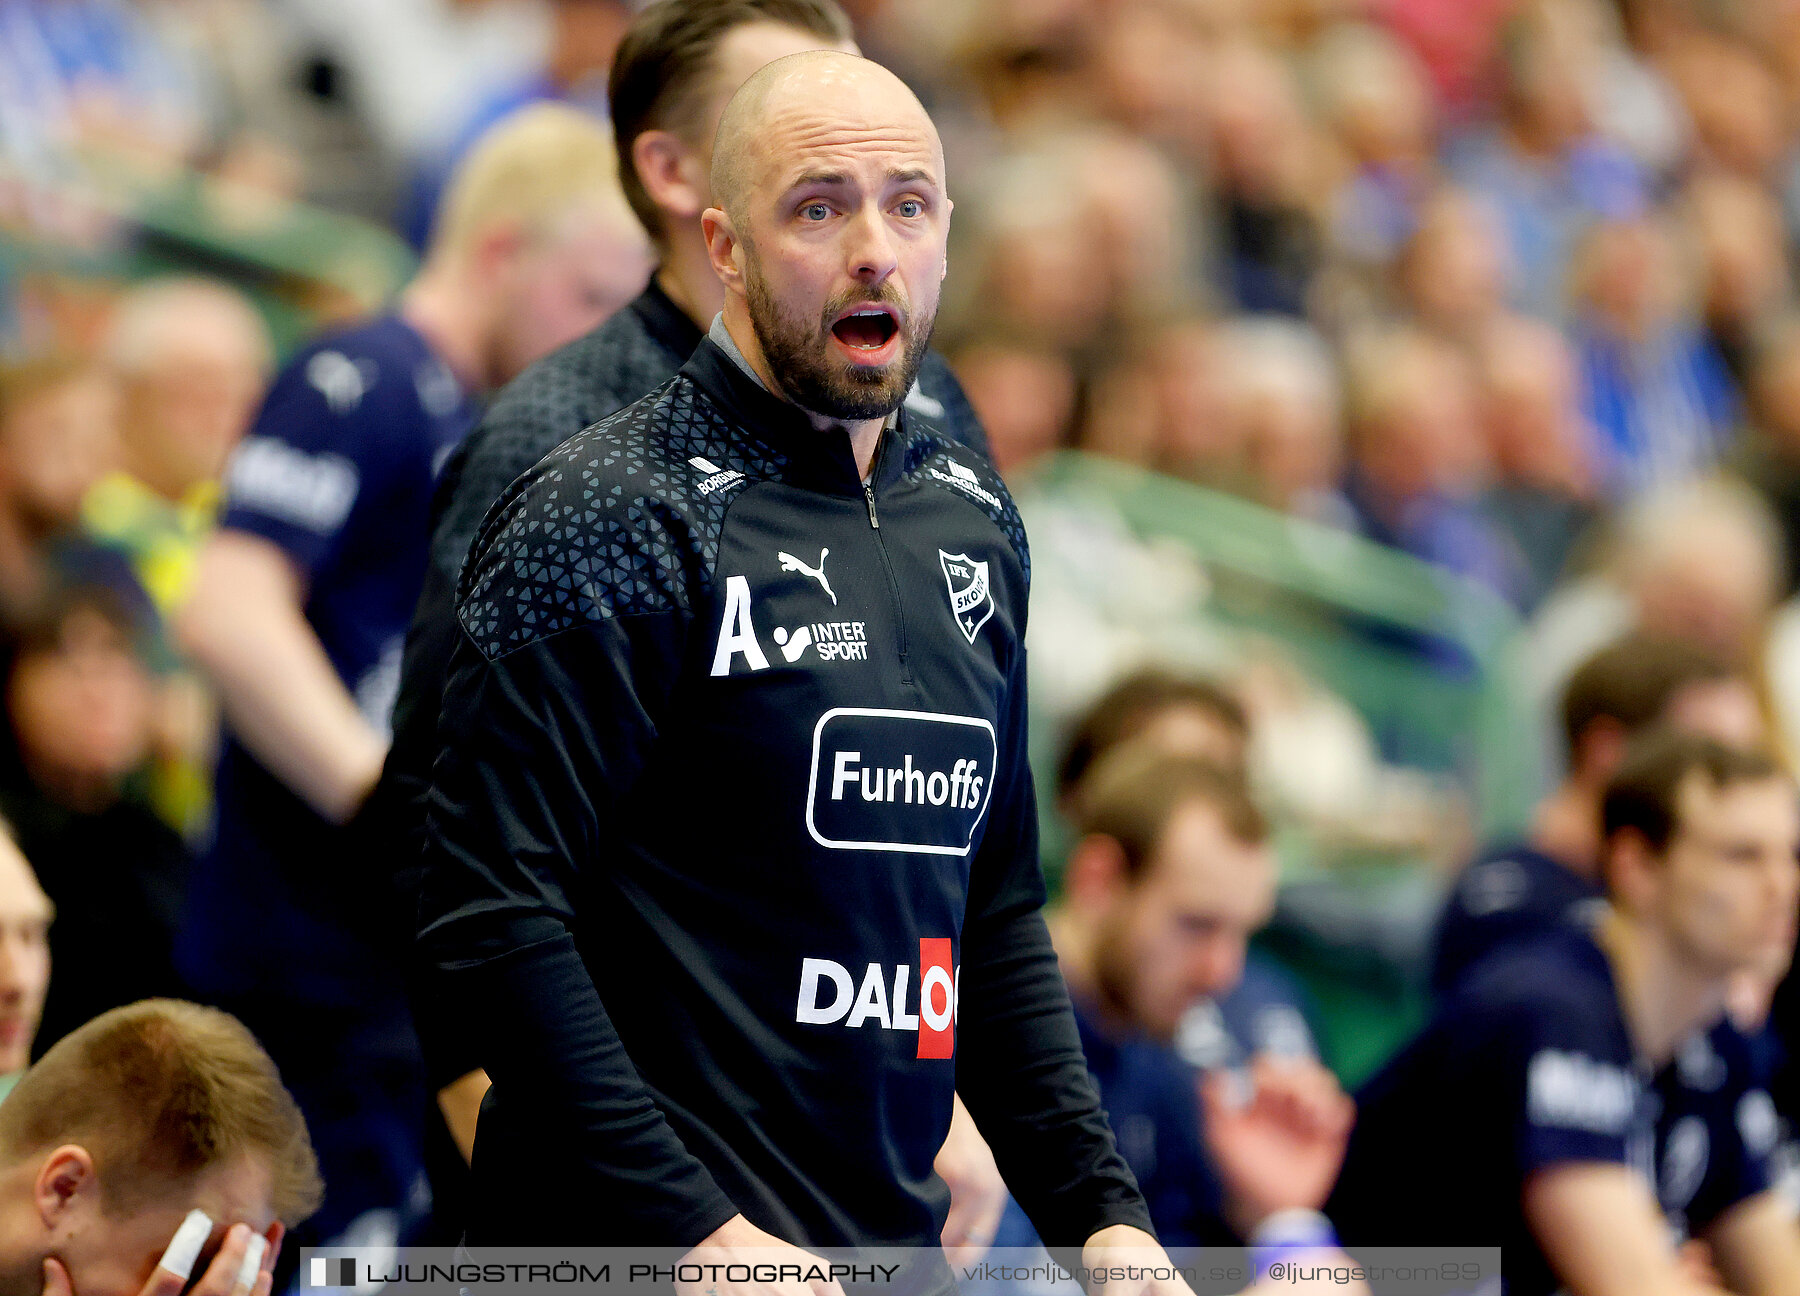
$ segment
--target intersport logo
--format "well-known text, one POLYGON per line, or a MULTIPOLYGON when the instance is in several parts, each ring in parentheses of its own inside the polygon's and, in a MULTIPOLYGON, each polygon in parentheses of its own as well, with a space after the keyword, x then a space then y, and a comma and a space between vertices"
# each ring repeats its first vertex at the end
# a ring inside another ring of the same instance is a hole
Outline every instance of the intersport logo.
POLYGON ((846 965, 829 959, 803 957, 795 1020, 798 1024, 856 1029, 873 1026, 890 1031, 917 1031, 917 1059, 947 1059, 953 1057, 960 969, 953 965, 952 942, 947 938, 920 938, 919 965, 868 963, 859 980, 846 965), (910 986, 917 984, 916 1000, 910 986))

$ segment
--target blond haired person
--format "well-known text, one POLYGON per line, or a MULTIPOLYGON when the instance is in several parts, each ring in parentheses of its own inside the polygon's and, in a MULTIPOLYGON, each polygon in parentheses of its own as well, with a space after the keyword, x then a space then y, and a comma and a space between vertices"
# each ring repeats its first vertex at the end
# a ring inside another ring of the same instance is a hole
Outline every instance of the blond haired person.
POLYGON ((176 1296, 189 1276, 168 1248, 191 1211, 206 1212, 208 1232, 190 1224, 187 1263, 201 1272, 193 1296, 269 1296, 273 1263, 284 1232, 306 1218, 321 1199, 318 1169, 302 1117, 266 1053, 244 1027, 224 1012, 174 1000, 148 1000, 107 1012, 63 1039, 26 1073, 0 1108, 0 1295, 11 1296, 176 1296))

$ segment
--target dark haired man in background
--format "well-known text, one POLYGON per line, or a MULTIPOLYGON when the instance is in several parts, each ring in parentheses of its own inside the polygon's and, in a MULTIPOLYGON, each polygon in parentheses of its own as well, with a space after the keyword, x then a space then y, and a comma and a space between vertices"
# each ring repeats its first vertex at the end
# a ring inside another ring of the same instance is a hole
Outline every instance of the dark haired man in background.
POLYGON ((1759 747, 1766 738, 1755 693, 1745 678, 1720 659, 1684 641, 1635 632, 1603 648, 1575 670, 1560 703, 1568 772, 1561 784, 1539 803, 1524 840, 1494 849, 1471 864, 1458 879, 1440 916, 1433 971, 1433 988, 1446 993, 1468 970, 1497 949, 1586 916, 1602 899, 1600 800, 1632 739, 1659 725, 1707 735, 1733 747, 1759 747))

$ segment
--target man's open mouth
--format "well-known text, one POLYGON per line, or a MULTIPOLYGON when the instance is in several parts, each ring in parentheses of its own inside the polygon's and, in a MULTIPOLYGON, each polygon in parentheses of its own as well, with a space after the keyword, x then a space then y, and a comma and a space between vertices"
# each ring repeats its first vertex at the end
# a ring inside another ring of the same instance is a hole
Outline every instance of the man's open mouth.
POLYGON ((858 308, 836 321, 831 327, 833 334, 848 347, 853 349, 875 351, 885 346, 898 331, 898 322, 889 309, 877 304, 858 308))

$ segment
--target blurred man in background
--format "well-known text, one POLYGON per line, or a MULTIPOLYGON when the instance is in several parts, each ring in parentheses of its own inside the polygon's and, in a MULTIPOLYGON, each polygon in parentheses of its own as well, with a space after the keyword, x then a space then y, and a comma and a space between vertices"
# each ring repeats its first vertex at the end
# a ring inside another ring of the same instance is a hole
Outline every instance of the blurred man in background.
POLYGON ((261 318, 243 294, 220 282, 195 276, 154 279, 125 293, 116 308, 105 343, 105 359, 121 390, 120 467, 94 486, 83 503, 84 520, 91 533, 128 551, 145 590, 167 616, 187 593, 198 545, 214 521, 226 461, 255 414, 272 366, 272 344, 261 318))
POLYGON ((1142 1186, 1159 1237, 1167 1246, 1223 1244, 1252 1239, 1265 1221, 1282 1212, 1319 1210, 1337 1173, 1350 1123, 1352 1106, 1328 1071, 1311 1058, 1257 1056, 1238 1073, 1201 1076, 1173 1049, 1176 1033, 1195 1002, 1228 997, 1242 979, 1249 940, 1274 911, 1276 873, 1268 826, 1239 779, 1204 759, 1170 754, 1143 740, 1114 748, 1085 779, 1077 817, 1079 839, 1064 874, 1065 901, 1050 918, 1053 940, 1072 996, 1084 1050, 1124 1154, 1142 1186))
POLYGON ((991 457, 1004 477, 1015 482, 1037 459, 1067 445, 1073 429, 1080 395, 1074 368, 1062 354, 1028 339, 1014 341, 1001 337, 981 337, 956 351, 952 365, 988 435, 991 457))
POLYGON ((1066 815, 1080 817, 1080 793, 1088 774, 1118 746, 1130 741, 1149 743, 1166 753, 1203 759, 1239 778, 1247 777, 1251 732, 1250 719, 1244 704, 1225 686, 1208 679, 1150 665, 1115 680, 1074 722, 1066 738, 1056 777, 1057 802, 1066 815))
POLYGON ((1731 467, 1762 496, 1782 530, 1785 592, 1790 595, 1800 588, 1800 318, 1789 315, 1766 324, 1750 357, 1746 379, 1748 429, 1733 450, 1731 467))
POLYGON ((126 564, 102 552, 77 534, 82 499, 93 484, 116 465, 118 452, 118 393, 103 367, 71 353, 48 355, 14 365, 0 365, 0 628, 34 614, 59 581, 92 578, 117 586, 135 586, 126 564))
POLYGON ((1575 356, 1568 342, 1551 325, 1506 315, 1486 327, 1475 344, 1482 429, 1494 470, 1483 496, 1483 506, 1522 561, 1526 580, 1520 607, 1529 614, 1565 574, 1580 541, 1598 515, 1590 435, 1578 403, 1580 388, 1575 356))
MULTIPOLYGON (((1562 715, 1570 773, 1539 806, 1527 841, 1489 853, 1466 869, 1446 902, 1438 929, 1432 984, 1445 996, 1491 959, 1532 946, 1548 933, 1588 930, 1605 911, 1601 801, 1632 742, 1655 728, 1697 734, 1741 750, 1760 750, 1768 738, 1755 690, 1727 663, 1684 641, 1638 632, 1602 650, 1576 671, 1563 698, 1562 715)), ((1653 1079, 1657 1105, 1654 1152, 1661 1207, 1676 1229, 1699 1228, 1768 1183, 1767 1151, 1744 1155, 1737 1103, 1743 1093, 1770 1085, 1782 1047, 1765 1025, 1773 992, 1792 956, 1791 948, 1771 950, 1767 964, 1747 969, 1734 979, 1729 1014, 1689 1039, 1653 1079)), ((1773 1109, 1757 1116, 1772 1145, 1779 1144, 1782 1131, 1773 1109)))
POLYGON ((1660 484, 1683 481, 1703 471, 1718 458, 1722 441, 1740 416, 1740 399, 1724 360, 1694 320, 1674 227, 1658 214, 1601 221, 1583 236, 1571 274, 1578 318, 1572 332, 1580 359, 1585 412, 1595 433, 1594 458, 1604 490, 1616 498, 1627 498, 1660 484))
MULTIPOLYGON (((1682 1271, 1656 1191, 1675 1162, 1656 1156, 1654 1107, 1644 1081, 1722 1017, 1733 977, 1762 969, 1792 948, 1800 889, 1800 813, 1792 780, 1767 759, 1698 736, 1655 734, 1621 764, 1603 795, 1601 857, 1609 904, 1592 932, 1566 927, 1500 951, 1466 976, 1426 1029, 1358 1095, 1360 1115, 1329 1209, 1347 1243, 1421 1244, 1455 1238, 1503 1246, 1511 1296, 1645 1296, 1717 1290, 1708 1279, 1682 1271)), ((1712 1151, 1735 1170, 1735 1190, 1699 1231, 1724 1285, 1748 1296, 1800 1292, 1800 1233, 1791 1210, 1767 1186, 1774 1116, 1742 1060, 1713 1077, 1713 1101, 1736 1113, 1737 1147, 1712 1151)))
POLYGON ((1648 493, 1611 517, 1592 571, 1565 580, 1540 608, 1522 636, 1519 658, 1525 685, 1542 716, 1546 769, 1559 769, 1561 754, 1555 734, 1557 701, 1578 665, 1624 634, 1639 631, 1687 641, 1731 664, 1750 681, 1762 704, 1774 748, 1799 751, 1793 698, 1800 698, 1788 664, 1795 623, 1775 615, 1784 581, 1780 531, 1762 500, 1744 485, 1727 478, 1707 477, 1648 493))
POLYGON ((417 1212, 424 1092, 400 974, 405 944, 395 936, 382 879, 345 829, 367 798, 383 763, 405 629, 425 567, 429 501, 438 470, 476 419, 475 397, 608 316, 648 271, 647 244, 624 207, 605 129, 574 109, 539 104, 505 121, 470 156, 448 191, 432 250, 393 314, 305 347, 279 375, 228 472, 222 525, 201 555, 192 596, 177 617, 179 635, 221 696, 229 733, 219 765, 215 835, 192 888, 180 955, 194 989, 237 1010, 266 1042, 310 1117, 331 1191, 313 1228, 319 1238, 392 1239, 417 1212))
POLYGON ((1569 772, 1559 787, 1539 804, 1525 842, 1495 849, 1470 865, 1459 878, 1439 919, 1433 974, 1433 988, 1446 993, 1471 967, 1503 945, 1538 936, 1547 928, 1585 920, 1602 897, 1600 801, 1631 740, 1659 724, 1706 735, 1733 747, 1757 748, 1767 740, 1761 713, 1752 686, 1727 663, 1684 641, 1641 632, 1625 637, 1594 655, 1577 670, 1565 691, 1561 709, 1569 772))
POLYGON ((216 707, 204 684, 178 660, 166 624, 190 591, 200 548, 216 523, 226 459, 250 425, 270 374, 273 346, 261 317, 243 294, 222 282, 197 276, 171 276, 148 281, 126 292, 116 306, 103 343, 106 366, 121 391, 120 465, 85 491, 81 521, 87 536, 125 556, 157 613, 146 647, 158 676, 148 799, 170 825, 190 836, 200 836, 209 807, 212 766, 216 758, 216 707))
MULTIPOLYGON (((1160 752, 1167 757, 1205 761, 1240 783, 1251 784, 1250 757, 1257 738, 1249 710, 1232 687, 1206 677, 1153 666, 1134 671, 1117 680, 1075 722, 1057 769, 1057 806, 1077 835, 1087 820, 1088 774, 1105 765, 1112 751, 1126 745, 1160 752)), ((1267 955, 1249 949, 1237 977, 1191 1001, 1175 1033, 1175 1049, 1192 1066, 1203 1070, 1226 1066, 1265 1050, 1288 1057, 1317 1058, 1306 993, 1290 972, 1267 955)))
POLYGON ((1354 448, 1346 492, 1364 535, 1481 582, 1503 597, 1518 600, 1524 587, 1524 565, 1485 510, 1479 492, 1487 467, 1480 437, 1473 371, 1466 358, 1448 343, 1424 330, 1405 327, 1372 335, 1351 348, 1349 394, 1351 440, 1354 448))

